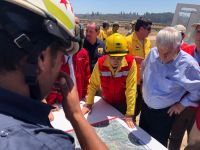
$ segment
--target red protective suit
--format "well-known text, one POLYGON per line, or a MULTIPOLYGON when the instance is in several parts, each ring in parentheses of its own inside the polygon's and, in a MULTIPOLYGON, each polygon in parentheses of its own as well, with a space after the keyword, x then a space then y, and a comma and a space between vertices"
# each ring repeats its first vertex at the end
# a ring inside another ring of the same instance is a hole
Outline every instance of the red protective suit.
MULTIPOLYGON (((85 98, 87 91, 87 87, 89 82, 90 74, 89 61, 89 57, 87 52, 83 47, 81 50, 72 56, 73 61, 74 73, 76 81, 77 91, 78 89, 79 100, 85 98)), ((52 104, 57 103, 55 102, 61 103, 62 99, 62 97, 58 90, 52 90, 52 92, 48 95, 46 99, 48 104, 52 104)), ((62 71, 70 75, 70 71, 68 61, 65 60, 65 63, 62 65, 61 70, 62 71)))
POLYGON ((113 104, 117 104, 126 103, 126 98, 125 94, 126 88, 126 80, 128 75, 128 71, 129 71, 132 65, 134 58, 131 56, 127 56, 129 55, 125 56, 128 66, 124 67, 122 67, 116 75, 120 77, 112 77, 111 72, 108 67, 107 67, 103 65, 106 58, 106 56, 104 56, 98 59, 99 69, 101 76, 100 76, 102 92, 102 96, 108 103, 113 104))

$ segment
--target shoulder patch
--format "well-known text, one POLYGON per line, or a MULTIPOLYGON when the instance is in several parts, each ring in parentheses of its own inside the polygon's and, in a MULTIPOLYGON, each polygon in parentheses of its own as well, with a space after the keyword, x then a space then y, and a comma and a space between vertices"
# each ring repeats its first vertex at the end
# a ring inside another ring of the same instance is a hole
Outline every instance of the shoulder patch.
POLYGON ((98 48, 98 53, 103 54, 103 48, 98 48))

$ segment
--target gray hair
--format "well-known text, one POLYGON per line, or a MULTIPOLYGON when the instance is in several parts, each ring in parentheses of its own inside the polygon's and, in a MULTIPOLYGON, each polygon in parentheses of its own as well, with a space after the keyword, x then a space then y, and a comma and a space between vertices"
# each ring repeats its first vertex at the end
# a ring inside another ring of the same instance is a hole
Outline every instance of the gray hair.
POLYGON ((165 28, 159 31, 156 38, 156 43, 157 47, 161 47, 172 48, 177 49, 175 48, 179 47, 182 41, 182 38, 180 33, 173 27, 165 27, 165 28))

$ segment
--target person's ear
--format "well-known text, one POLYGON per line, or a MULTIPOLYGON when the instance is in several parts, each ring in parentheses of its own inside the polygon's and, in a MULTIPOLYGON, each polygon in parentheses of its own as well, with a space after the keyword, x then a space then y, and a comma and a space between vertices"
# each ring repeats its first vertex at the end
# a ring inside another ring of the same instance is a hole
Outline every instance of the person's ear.
POLYGON ((47 50, 43 50, 45 51, 42 51, 38 58, 38 66, 39 70, 45 70, 46 63, 47 57, 47 50))

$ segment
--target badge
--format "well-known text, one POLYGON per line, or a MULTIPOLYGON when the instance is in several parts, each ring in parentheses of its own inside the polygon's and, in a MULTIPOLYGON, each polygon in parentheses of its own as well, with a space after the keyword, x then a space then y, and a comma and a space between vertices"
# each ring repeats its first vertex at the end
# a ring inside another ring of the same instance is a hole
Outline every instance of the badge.
POLYGON ((103 48, 98 48, 98 53, 103 54, 103 48))

